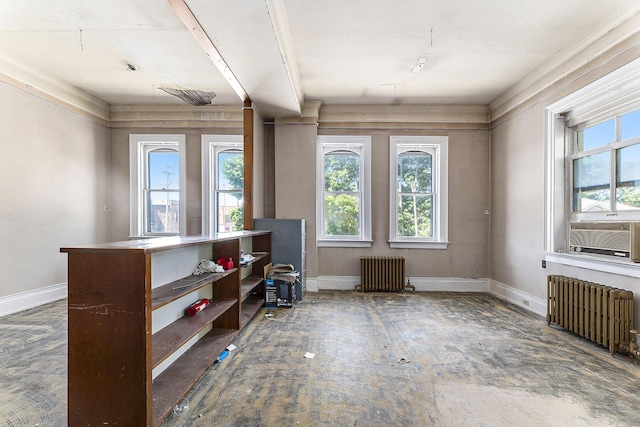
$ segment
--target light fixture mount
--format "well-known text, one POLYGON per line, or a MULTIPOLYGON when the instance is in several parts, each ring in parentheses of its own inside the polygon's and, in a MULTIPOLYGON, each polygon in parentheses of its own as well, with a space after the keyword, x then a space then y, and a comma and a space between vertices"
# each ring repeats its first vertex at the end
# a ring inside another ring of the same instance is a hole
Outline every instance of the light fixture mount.
POLYGON ((414 73, 417 73, 421 71, 424 67, 428 59, 428 57, 424 56, 422 57, 418 57, 418 58, 414 66, 411 71, 414 73))

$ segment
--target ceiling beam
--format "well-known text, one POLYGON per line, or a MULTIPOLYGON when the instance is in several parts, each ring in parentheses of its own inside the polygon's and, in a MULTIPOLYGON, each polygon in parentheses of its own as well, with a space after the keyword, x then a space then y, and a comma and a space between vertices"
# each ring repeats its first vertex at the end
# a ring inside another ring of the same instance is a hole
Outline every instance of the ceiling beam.
POLYGON ((242 102, 249 100, 248 95, 222 56, 201 25, 184 0, 167 0, 171 8, 212 61, 239 97, 242 102))
POLYGON ((266 4, 269 15, 277 42, 279 47, 280 53, 295 100, 298 107, 298 112, 301 112, 304 97, 292 38, 287 15, 283 0, 266 0, 266 4))

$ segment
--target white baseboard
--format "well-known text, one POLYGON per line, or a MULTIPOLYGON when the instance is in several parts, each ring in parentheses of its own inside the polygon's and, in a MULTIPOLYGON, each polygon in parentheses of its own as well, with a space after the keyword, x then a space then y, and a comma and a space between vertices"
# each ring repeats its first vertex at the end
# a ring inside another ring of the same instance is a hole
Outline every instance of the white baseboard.
POLYGON ((547 312, 546 299, 537 297, 526 292, 494 280, 490 280, 490 293, 493 295, 541 316, 545 317, 547 312))
MULTIPOLYGON (((411 277, 411 284, 416 287, 416 291, 440 291, 463 292, 489 292, 489 279, 483 279, 447 278, 433 277, 411 277)), ((306 278, 307 287, 307 291, 313 292, 320 290, 355 290, 355 286, 360 283, 360 276, 320 276, 315 279, 306 278)))
MULTIPOLYGON (((416 287, 416 291, 425 292, 483 292, 488 293, 541 316, 546 316, 546 300, 494 280, 488 279, 422 277, 410 277, 411 284, 416 287)), ((306 278, 306 292, 316 292, 320 290, 355 290, 355 286, 360 283, 360 276, 320 276, 316 278, 306 278)))
POLYGON ((67 298, 68 294, 67 287, 67 282, 59 284, 53 285, 33 290, 10 295, 4 297, 0 297, 0 317, 10 314, 25 310, 45 304, 67 298))

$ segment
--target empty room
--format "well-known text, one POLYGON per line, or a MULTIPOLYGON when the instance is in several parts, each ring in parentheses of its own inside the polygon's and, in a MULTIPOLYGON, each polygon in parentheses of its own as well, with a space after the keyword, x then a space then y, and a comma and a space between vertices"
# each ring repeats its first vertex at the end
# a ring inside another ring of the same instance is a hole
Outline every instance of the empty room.
POLYGON ((107 2, 29 0, 0 3, 0 426, 17 426, 635 426, 640 424, 640 183, 640 0, 589 1, 356 0, 114 0, 107 2))

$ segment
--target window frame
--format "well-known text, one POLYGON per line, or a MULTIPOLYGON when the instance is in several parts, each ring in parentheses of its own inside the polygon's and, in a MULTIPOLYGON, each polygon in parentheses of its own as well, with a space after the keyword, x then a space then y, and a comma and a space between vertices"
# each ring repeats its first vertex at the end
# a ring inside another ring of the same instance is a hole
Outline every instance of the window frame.
POLYGON ((582 123, 597 123, 618 114, 640 108, 640 59, 637 59, 555 102, 545 109, 545 190, 544 245, 545 259, 556 263, 635 277, 640 277, 640 267, 627 260, 596 258, 568 251, 569 224, 571 220, 608 221, 640 221, 639 210, 611 212, 604 212, 597 218, 586 218, 580 215, 572 217, 572 165, 567 160, 573 140, 572 128, 582 123))
POLYGON ((447 249, 449 243, 448 238, 448 136, 404 136, 392 135, 389 142, 390 156, 389 237, 389 244, 391 248, 447 249), (410 151, 421 151, 432 155, 432 192, 433 196, 432 209, 432 224, 433 236, 428 238, 403 236, 398 236, 397 211, 398 206, 397 171, 398 155, 410 151))
POLYGON ((182 235, 186 235, 186 139, 184 134, 130 134, 129 138, 130 178, 130 237, 156 237, 182 235), (147 153, 157 148, 171 148, 177 150, 179 157, 179 210, 178 233, 158 233, 146 232, 147 211, 146 196, 146 173, 148 169, 147 153))
POLYGON ((570 194, 569 209, 569 217, 571 222, 584 221, 605 221, 612 217, 616 217, 620 220, 640 221, 640 209, 622 210, 616 210, 616 197, 618 162, 618 151, 628 147, 640 145, 640 136, 633 137, 625 140, 621 140, 621 116, 631 112, 640 111, 640 102, 621 108, 617 108, 610 111, 611 116, 605 116, 603 120, 586 120, 572 126, 567 126, 566 168, 569 172, 567 176, 567 190, 570 194), (604 153, 609 153, 609 211, 576 211, 573 198, 574 180, 574 160, 595 156, 604 153), (613 119, 615 126, 615 140, 609 142, 600 147, 579 151, 577 147, 577 133, 590 127, 613 119))
POLYGON ((372 243, 371 234, 371 136, 357 135, 319 135, 317 139, 316 204, 316 219, 317 241, 318 247, 371 247, 372 243), (356 236, 338 236, 324 234, 324 175, 325 155, 336 151, 350 151, 356 153, 360 156, 360 192, 361 208, 359 213, 360 233, 356 236))
MULTIPOLYGON (((217 164, 216 159, 219 152, 230 150, 238 150, 242 151, 244 156, 244 140, 242 135, 233 135, 203 134, 201 138, 202 168, 202 234, 224 233, 217 230, 218 222, 218 211, 217 206, 212 206, 216 199, 213 194, 217 189, 217 164)), ((244 188, 242 191, 244 199, 244 188)))

